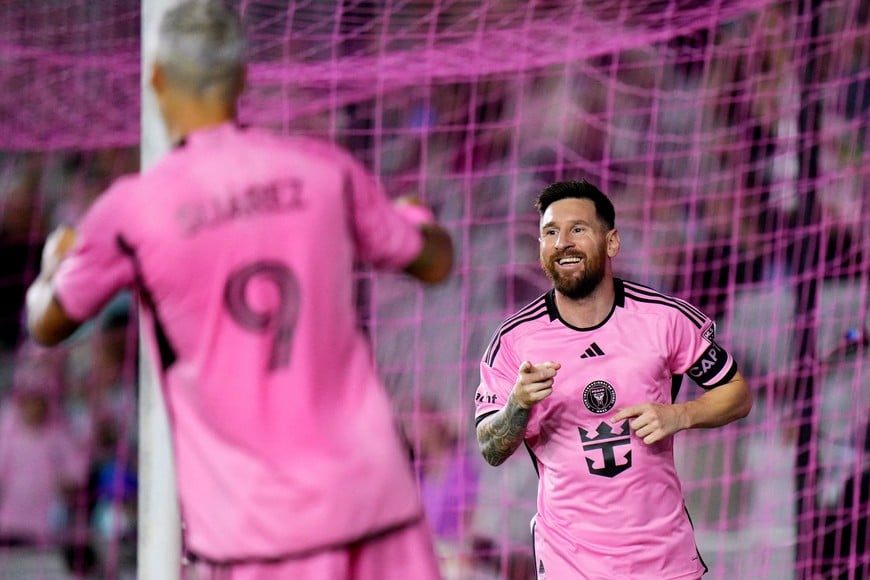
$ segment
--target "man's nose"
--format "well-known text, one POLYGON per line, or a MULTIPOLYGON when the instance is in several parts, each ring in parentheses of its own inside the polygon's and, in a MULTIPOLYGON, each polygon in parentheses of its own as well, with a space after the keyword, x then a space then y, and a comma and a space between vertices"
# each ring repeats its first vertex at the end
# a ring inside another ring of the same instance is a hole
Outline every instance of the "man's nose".
POLYGON ((562 249, 573 245, 570 236, 567 232, 560 232, 557 236, 554 245, 555 249, 562 249))

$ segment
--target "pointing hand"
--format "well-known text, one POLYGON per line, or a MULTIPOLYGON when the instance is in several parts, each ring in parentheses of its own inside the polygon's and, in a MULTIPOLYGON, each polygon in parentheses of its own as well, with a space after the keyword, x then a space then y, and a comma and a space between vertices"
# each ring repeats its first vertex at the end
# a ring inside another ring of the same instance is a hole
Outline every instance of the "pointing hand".
POLYGON ((654 403, 644 403, 623 408, 611 418, 611 422, 616 423, 628 418, 634 418, 629 424, 632 431, 647 444, 655 443, 685 428, 682 422, 682 416, 677 406, 654 403))
POLYGON ((550 361, 534 364, 529 361, 524 361, 520 366, 517 379, 512 392, 511 397, 520 408, 529 409, 552 394, 553 390, 554 379, 561 365, 559 363, 550 361))

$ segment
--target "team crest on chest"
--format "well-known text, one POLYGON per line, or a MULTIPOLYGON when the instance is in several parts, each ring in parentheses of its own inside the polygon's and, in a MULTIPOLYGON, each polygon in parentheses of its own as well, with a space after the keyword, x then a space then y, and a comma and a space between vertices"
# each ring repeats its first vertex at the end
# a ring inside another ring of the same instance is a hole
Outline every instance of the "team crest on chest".
POLYGON ((603 414, 614 408, 616 397, 615 389, 608 383, 602 380, 597 380, 588 384, 583 391, 583 403, 588 410, 596 414, 603 414))

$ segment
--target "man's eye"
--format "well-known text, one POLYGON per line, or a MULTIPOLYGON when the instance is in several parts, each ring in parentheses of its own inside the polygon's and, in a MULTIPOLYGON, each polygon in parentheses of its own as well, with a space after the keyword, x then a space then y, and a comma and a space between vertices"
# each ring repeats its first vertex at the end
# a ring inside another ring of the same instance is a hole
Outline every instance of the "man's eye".
POLYGON ((543 233, 544 236, 555 236, 557 233, 557 231, 555 230, 545 230, 543 233))
POLYGON ((582 233, 586 231, 586 228, 582 226, 575 226, 572 230, 573 233, 578 234, 582 233))

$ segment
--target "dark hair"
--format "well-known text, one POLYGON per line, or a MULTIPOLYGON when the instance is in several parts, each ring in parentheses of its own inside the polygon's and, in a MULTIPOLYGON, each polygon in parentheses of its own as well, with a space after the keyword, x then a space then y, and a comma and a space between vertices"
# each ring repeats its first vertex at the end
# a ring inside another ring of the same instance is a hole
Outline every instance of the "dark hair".
POLYGON ((587 199, 593 202, 595 206, 597 217, 607 226, 608 230, 615 228, 615 209, 609 198, 595 186, 584 180, 579 181, 567 181, 553 183, 542 191, 535 203, 535 207, 538 211, 542 215, 551 204, 557 201, 570 198, 579 199, 587 199))

